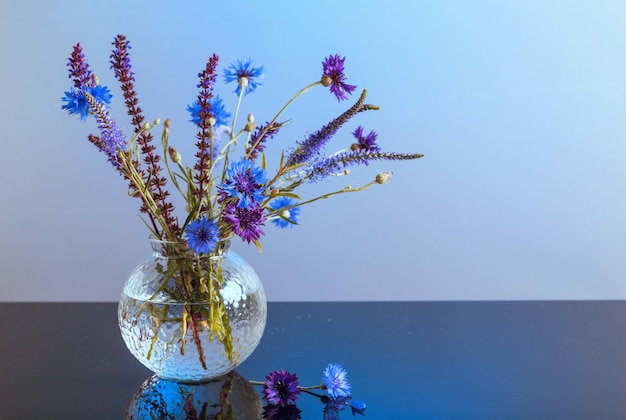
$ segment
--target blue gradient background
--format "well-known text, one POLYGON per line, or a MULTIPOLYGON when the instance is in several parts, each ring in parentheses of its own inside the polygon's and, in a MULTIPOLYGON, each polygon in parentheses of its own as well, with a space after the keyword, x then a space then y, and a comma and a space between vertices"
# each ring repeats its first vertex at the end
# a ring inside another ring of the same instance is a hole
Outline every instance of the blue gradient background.
MULTIPOLYGON (((148 252, 147 231, 137 215, 138 201, 126 196, 126 184, 85 138, 97 129, 93 120, 83 125, 60 110, 62 92, 70 87, 65 65, 73 44, 80 41, 93 70, 115 93, 113 115, 126 128, 127 117, 108 62, 113 36, 122 32, 130 38, 137 90, 147 118, 172 118, 171 142, 191 161, 195 131, 184 108, 196 96, 196 75, 213 51, 220 55, 222 68, 238 58, 251 57, 266 68, 265 84, 244 102, 243 115, 253 111, 258 121, 266 121, 298 89, 319 78, 322 58, 334 52, 346 56, 348 81, 369 90, 369 101, 382 107, 380 112, 359 115, 332 143, 338 149, 358 124, 379 131, 379 142, 386 150, 426 153, 424 160, 357 167, 349 177, 311 187, 302 195, 368 182, 378 171, 392 169, 395 177, 388 185, 304 207, 301 226, 284 232, 267 226, 263 254, 237 240, 232 247, 250 261, 263 280, 269 300, 616 299, 626 298, 626 164, 626 3, 618 1, 443 1, 415 2, 339 1, 294 2, 130 1, 11 1, 3 3, 0 24, 2 56, 0 114, 0 189, 0 300, 116 301, 128 273, 148 252)), ((309 93, 287 113, 295 121, 282 133, 282 148, 346 109, 321 88, 309 93)), ((233 86, 216 89, 234 110, 233 86)))

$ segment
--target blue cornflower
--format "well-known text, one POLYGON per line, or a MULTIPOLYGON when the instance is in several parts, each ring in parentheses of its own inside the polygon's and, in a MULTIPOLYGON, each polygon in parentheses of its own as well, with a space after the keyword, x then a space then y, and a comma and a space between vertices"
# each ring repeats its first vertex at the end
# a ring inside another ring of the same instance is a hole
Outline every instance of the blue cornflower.
POLYGON ((300 216, 300 207, 294 207, 282 210, 280 209, 291 206, 295 204, 296 200, 290 197, 283 196, 272 201, 270 205, 278 214, 272 221, 277 227, 282 228, 292 227, 299 222, 300 216))
POLYGON ((253 67, 252 59, 248 58, 244 60, 239 60, 235 63, 231 64, 224 72, 224 79, 226 83, 235 82, 237 83, 237 87, 234 92, 239 95, 243 86, 244 90, 245 95, 254 91, 258 86, 262 84, 258 79, 262 78, 264 74, 263 66, 257 67, 253 67))
POLYGON ((347 372, 341 365, 330 363, 323 373, 323 386, 333 398, 350 396, 351 386, 347 379, 347 372))
POLYGON ((264 197, 262 189, 267 180, 264 169, 253 166, 251 161, 244 159, 240 159, 239 161, 233 162, 227 172, 225 181, 221 183, 218 187, 222 201, 229 197, 236 198, 238 207, 248 207, 262 201, 264 197))
POLYGON ((364 130, 362 126, 360 126, 355 129, 356 130, 352 133, 357 140, 357 143, 353 144, 352 149, 355 150, 362 150, 367 151, 376 152, 380 151, 380 147, 376 144, 377 136, 376 132, 372 130, 368 135, 364 135, 364 130))
POLYGON ((323 66, 323 75, 321 81, 322 85, 330 88, 331 93, 334 94, 338 101, 344 100, 348 98, 347 94, 351 94, 356 88, 356 86, 347 84, 343 81, 345 80, 344 67, 345 57, 341 57, 338 55, 331 55, 322 62, 323 66))
POLYGON ((266 375, 266 380, 263 385, 263 391, 264 397, 269 403, 274 405, 283 406, 291 403, 295 403, 298 395, 301 391, 298 386, 298 379, 296 375, 284 370, 276 370, 278 371, 273 371, 266 375))
POLYGON ((112 96, 109 90, 106 86, 98 85, 97 86, 80 89, 74 87, 70 87, 70 91, 64 92, 65 96, 60 99, 66 103, 62 106, 70 115, 74 114, 78 114, 81 120, 84 122, 89 115, 89 106, 84 94, 83 89, 86 89, 95 99, 99 103, 108 106, 112 97, 112 96))
POLYGON ((185 231, 185 236, 191 250, 198 254, 208 254, 215 250, 216 244, 218 240, 218 226, 214 221, 202 216, 201 218, 189 223, 185 231))
MULTIPOLYGON (((215 96, 209 100, 210 107, 209 112, 214 119, 215 117, 215 127, 224 126, 228 126, 231 114, 222 103, 222 98, 215 96)), ((199 115, 202 108, 197 100, 192 104, 187 106, 187 110, 191 115, 191 119, 190 121, 199 126, 202 122, 199 115)))

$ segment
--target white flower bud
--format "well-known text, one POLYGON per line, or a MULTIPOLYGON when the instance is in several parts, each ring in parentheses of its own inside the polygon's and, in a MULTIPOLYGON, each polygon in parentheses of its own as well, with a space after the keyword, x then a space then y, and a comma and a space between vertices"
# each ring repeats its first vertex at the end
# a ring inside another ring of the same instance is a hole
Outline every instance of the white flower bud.
POLYGON ((391 172, 381 172, 376 176, 375 181, 379 184, 386 184, 392 177, 393 173, 391 172))

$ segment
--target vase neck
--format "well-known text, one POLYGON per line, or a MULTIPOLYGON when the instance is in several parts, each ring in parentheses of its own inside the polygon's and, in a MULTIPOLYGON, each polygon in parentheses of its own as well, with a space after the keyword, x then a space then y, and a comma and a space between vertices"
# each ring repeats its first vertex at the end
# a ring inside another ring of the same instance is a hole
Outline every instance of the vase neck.
MULTIPOLYGON (((153 254, 156 258, 167 259, 192 258, 198 255, 191 250, 186 242, 176 242, 160 240, 158 238, 150 237, 150 243, 153 254)), ((226 255, 230 247, 230 238, 226 239, 223 239, 217 242, 215 250, 207 256, 210 258, 220 258, 226 255)))

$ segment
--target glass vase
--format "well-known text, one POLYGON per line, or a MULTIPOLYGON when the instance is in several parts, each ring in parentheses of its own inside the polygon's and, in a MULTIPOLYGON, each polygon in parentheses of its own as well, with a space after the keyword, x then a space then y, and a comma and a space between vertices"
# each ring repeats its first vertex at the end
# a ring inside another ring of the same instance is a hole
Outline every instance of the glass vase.
POLYGON ((126 345, 135 358, 161 378, 184 382, 203 382, 226 374, 242 363, 254 350, 260 341, 266 324, 267 304, 262 284, 252 267, 236 253, 229 250, 229 241, 220 242, 215 252, 209 255, 198 255, 189 250, 186 244, 151 240, 152 254, 133 270, 125 284, 118 307, 118 318, 121 334, 126 345))

